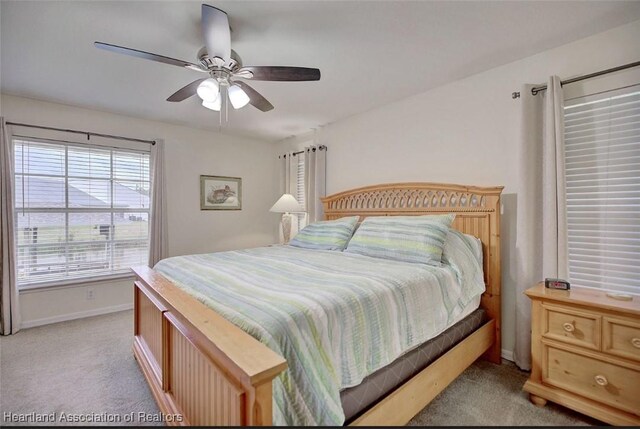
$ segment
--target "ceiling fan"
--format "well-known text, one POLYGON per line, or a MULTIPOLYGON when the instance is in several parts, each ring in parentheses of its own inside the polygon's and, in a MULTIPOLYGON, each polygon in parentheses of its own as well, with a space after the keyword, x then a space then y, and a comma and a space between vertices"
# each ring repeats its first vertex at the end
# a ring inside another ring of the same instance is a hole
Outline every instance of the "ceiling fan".
POLYGON ((209 77, 198 79, 181 88, 166 100, 172 102, 179 102, 197 94, 201 99, 204 107, 217 111, 227 111, 229 101, 235 110, 250 104, 264 112, 271 111, 274 107, 269 101, 244 81, 239 79, 262 81, 320 81, 320 70, 315 68, 276 66, 243 66, 241 58, 230 46, 230 28, 227 14, 223 11, 207 4, 201 4, 201 28, 205 46, 197 52, 197 64, 139 50, 96 41, 94 45, 98 48, 113 52, 181 67, 208 74, 209 77))

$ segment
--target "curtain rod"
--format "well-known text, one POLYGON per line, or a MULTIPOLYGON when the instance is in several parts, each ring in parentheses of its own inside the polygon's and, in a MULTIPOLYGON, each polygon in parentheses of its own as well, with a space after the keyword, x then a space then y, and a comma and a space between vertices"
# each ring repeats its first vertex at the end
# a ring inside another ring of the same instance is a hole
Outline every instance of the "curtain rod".
MULTIPOLYGON (((290 155, 295 156, 305 152, 305 150, 300 151, 294 152, 290 155)), ((321 145, 317 147, 318 150, 327 150, 327 148, 325 145, 321 145)), ((285 154, 278 157, 279 159, 283 157, 286 158, 287 154, 285 154)), ((306 149, 308 152, 308 150, 312 150, 315 151, 316 149, 316 148, 312 148, 310 149, 306 149)))
POLYGON ((119 140, 131 141, 151 144, 155 146, 156 142, 152 140, 146 140, 126 137, 114 135, 98 133, 68 129, 64 129, 52 127, 43 126, 21 123, 10 122, 6 122, 7 125, 10 125, 24 127, 40 129, 58 131, 86 135, 88 140, 92 136, 102 137, 114 139, 119 140))
MULTIPOLYGON (((635 67, 640 66, 640 60, 632 63, 627 64, 604 70, 589 74, 561 81, 561 85, 569 84, 588 79, 612 73, 635 67)), ((536 87, 532 88, 531 91, 532 95, 536 96, 539 92, 547 90, 547 85, 543 85, 536 87)), ((520 97, 520 92, 512 92, 512 98, 515 99, 520 97)))

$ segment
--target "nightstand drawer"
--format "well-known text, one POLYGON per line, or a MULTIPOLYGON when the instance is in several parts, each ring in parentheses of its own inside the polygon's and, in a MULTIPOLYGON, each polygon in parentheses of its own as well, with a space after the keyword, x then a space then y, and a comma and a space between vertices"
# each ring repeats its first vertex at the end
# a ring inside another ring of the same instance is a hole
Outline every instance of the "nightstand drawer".
POLYGON ((601 318, 598 314, 564 307, 543 304, 544 317, 543 318, 544 324, 542 332, 544 337, 571 344, 573 344, 592 349, 599 350, 601 342, 601 318))
POLYGON ((640 361, 640 323, 629 320, 608 317, 604 317, 603 336, 604 351, 610 354, 640 361))
POLYGON ((567 348, 547 344, 543 345, 542 382, 560 388, 634 414, 640 415, 640 366, 618 364, 607 362, 588 356, 576 353, 567 348))

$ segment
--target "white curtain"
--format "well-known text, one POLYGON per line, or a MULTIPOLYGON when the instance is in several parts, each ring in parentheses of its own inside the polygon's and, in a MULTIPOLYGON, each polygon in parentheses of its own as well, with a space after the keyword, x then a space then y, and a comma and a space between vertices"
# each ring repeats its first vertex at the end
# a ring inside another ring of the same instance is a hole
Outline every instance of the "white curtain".
POLYGON ((6 335, 14 334, 19 331, 21 322, 19 310, 16 264, 14 209, 14 177, 13 152, 5 119, 0 116, 0 168, 1 172, 0 183, 0 237, 1 241, 0 258, 2 262, 0 268, 1 288, 0 303, 0 335, 6 335))
POLYGON ((531 302, 524 294, 525 290, 548 277, 568 278, 567 230, 564 163, 563 95, 560 80, 556 75, 549 78, 547 91, 535 95, 531 94, 532 85, 525 85, 521 91, 521 134, 518 147, 519 175, 518 179, 516 251, 517 271, 516 312, 516 343, 514 353, 515 362, 521 368, 527 370, 531 368, 531 302))
POLYGON ((306 148, 305 159, 305 195, 307 218, 307 223, 312 223, 323 219, 323 206, 319 198, 326 196, 326 148, 322 146, 318 146, 314 145, 306 148))
POLYGON ((151 179, 150 235, 149 266, 152 267, 162 259, 168 257, 168 236, 166 186, 164 148, 164 140, 156 140, 156 144, 151 146, 151 160, 150 173, 151 179))
MULTIPOLYGON (((294 154, 294 152, 288 152, 280 157, 281 185, 281 192, 278 198, 283 194, 287 193, 296 197, 297 189, 297 158, 294 154)), ((297 216, 291 216, 291 228, 290 237, 293 238, 299 230, 299 222, 297 216)), ((282 230, 282 225, 280 222, 279 231, 279 237, 280 243, 284 243, 284 238, 282 230)))

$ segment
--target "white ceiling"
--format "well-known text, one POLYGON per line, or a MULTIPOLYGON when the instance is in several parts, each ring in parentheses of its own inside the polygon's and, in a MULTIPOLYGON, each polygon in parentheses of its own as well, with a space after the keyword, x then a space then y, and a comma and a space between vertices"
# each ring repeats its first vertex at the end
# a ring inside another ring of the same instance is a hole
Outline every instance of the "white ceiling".
MULTIPOLYGON (((318 82, 255 82, 251 84, 275 105, 274 111, 263 113, 250 106, 230 113, 230 123, 224 132, 272 140, 308 132, 313 128, 554 47, 639 19, 640 1, 569 1, 469 2, 399 1, 369 2, 213 1, 209 3, 228 12, 232 28, 232 47, 242 56, 245 65, 288 65, 320 68, 323 78, 318 82)), ((203 45, 200 35, 200 1, 4 1, 0 5, 1 21, 0 47, 1 61, 0 87, 2 92, 202 128, 218 129, 218 114, 200 106, 196 96, 181 103, 169 103, 164 100, 179 88, 202 75, 197 72, 98 50, 92 44, 97 40, 195 62, 196 51, 203 45)))

